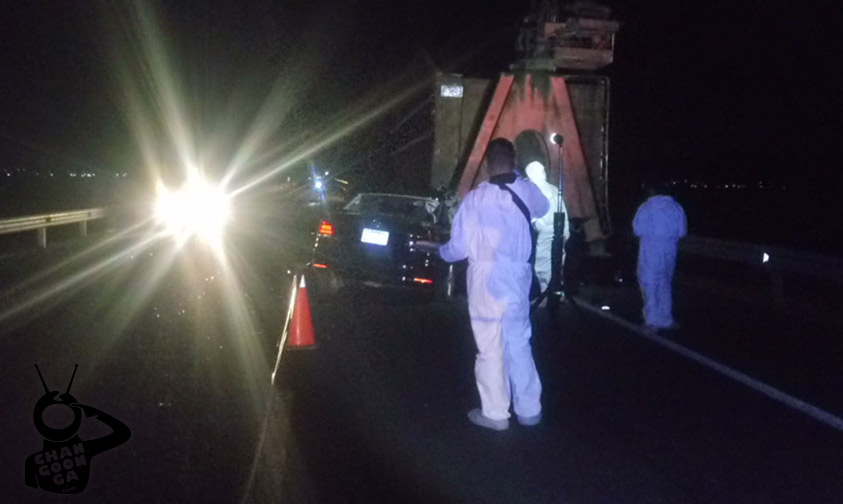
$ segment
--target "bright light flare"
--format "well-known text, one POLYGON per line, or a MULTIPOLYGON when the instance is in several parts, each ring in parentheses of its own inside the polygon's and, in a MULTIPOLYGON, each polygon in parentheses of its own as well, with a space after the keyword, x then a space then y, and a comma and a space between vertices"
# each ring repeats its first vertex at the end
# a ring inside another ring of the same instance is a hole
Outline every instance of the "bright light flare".
POLYGON ((187 183, 176 191, 171 190, 161 183, 158 184, 155 216, 158 223, 164 226, 165 230, 181 243, 193 236, 197 236, 210 245, 217 246, 221 243, 225 228, 231 217, 231 199, 221 187, 212 184, 197 175, 188 179, 187 183))

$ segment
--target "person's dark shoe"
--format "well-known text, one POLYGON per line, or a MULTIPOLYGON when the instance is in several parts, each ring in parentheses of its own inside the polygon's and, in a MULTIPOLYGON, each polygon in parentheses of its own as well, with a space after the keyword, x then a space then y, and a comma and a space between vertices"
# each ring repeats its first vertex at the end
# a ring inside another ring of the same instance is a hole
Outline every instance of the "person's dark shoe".
POLYGON ((657 335, 661 328, 657 326, 649 324, 645 324, 641 327, 645 333, 649 335, 657 335))
POLYGON ((491 419, 482 414, 482 409, 472 409, 467 415, 470 421, 475 425, 497 431, 507 430, 509 426, 509 422, 508 419, 498 420, 491 419))
POLYGON ((648 324, 643 325, 643 330, 649 334, 659 334, 663 331, 675 331, 679 330, 681 326, 677 322, 672 322, 671 324, 664 326, 659 326, 648 324))
POLYGON ((533 416, 529 416, 529 417, 517 415, 517 419, 520 425, 525 426, 534 426, 538 425, 541 421, 542 417, 541 413, 533 416))

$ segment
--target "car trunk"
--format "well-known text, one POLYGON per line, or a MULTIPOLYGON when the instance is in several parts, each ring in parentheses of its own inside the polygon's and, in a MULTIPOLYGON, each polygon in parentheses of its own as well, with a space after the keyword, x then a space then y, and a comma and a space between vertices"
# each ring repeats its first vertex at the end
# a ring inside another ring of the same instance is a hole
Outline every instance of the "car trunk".
POLYGON ((417 273, 417 269, 425 265, 427 254, 415 248, 414 243, 421 239, 431 239, 431 232, 416 221, 400 216, 380 214, 370 214, 366 215, 346 213, 335 216, 334 235, 330 240, 335 256, 342 259, 344 270, 356 276, 364 276, 376 282, 393 283, 400 280, 412 282, 413 275, 417 273))

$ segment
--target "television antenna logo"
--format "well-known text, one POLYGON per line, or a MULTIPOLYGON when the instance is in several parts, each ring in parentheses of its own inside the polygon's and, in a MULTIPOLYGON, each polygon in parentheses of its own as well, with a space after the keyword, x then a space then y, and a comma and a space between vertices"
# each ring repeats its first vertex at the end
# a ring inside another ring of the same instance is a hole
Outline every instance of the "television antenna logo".
POLYGON ((34 422, 36 429, 44 439, 42 449, 26 458, 25 468, 25 481, 27 486, 53 493, 80 493, 86 488, 90 474, 90 465, 92 457, 126 442, 131 436, 129 428, 117 419, 96 408, 79 402, 70 392, 78 366, 76 364, 64 394, 49 388, 36 363, 35 367, 45 392, 36 403, 34 411, 34 422), (110 434, 91 440, 83 440, 79 437, 78 432, 83 422, 83 412, 85 417, 96 419, 112 430, 110 434), (51 412, 61 412, 57 420, 45 421, 45 413, 52 418, 51 412), (67 421, 67 409, 72 413, 72 419, 67 421))

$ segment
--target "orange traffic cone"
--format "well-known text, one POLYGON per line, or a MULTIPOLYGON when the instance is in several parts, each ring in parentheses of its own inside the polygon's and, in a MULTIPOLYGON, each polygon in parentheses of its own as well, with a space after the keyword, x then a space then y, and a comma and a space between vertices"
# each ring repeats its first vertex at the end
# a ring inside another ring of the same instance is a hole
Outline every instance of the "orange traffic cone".
POLYGON ((288 342, 288 347, 295 348, 314 348, 316 344, 313 327, 310 304, 308 298, 304 276, 302 276, 295 298, 294 306, 290 323, 290 332, 288 342))

